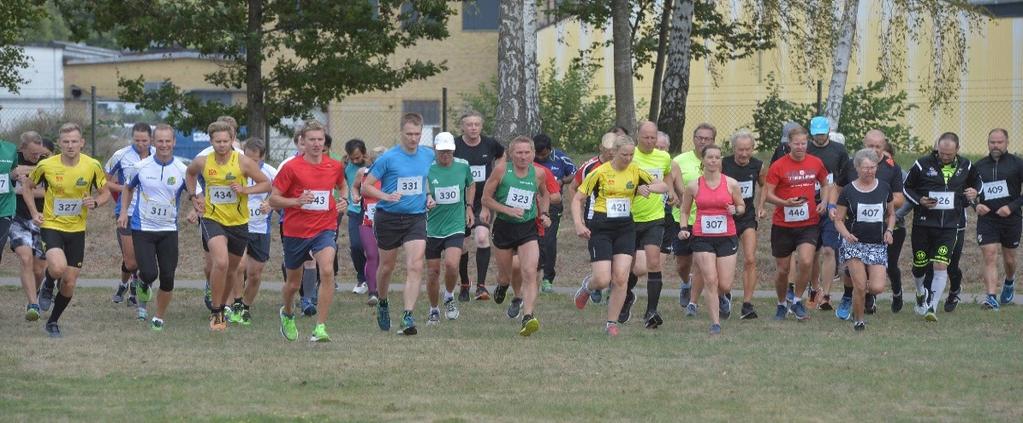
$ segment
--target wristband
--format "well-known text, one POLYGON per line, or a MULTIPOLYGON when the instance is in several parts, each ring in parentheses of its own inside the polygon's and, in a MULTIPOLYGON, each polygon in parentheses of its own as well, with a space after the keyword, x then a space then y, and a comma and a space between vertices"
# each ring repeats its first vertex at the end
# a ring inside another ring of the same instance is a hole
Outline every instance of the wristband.
POLYGON ((834 204, 828 204, 827 207, 828 210, 832 210, 837 209, 837 206, 834 204))

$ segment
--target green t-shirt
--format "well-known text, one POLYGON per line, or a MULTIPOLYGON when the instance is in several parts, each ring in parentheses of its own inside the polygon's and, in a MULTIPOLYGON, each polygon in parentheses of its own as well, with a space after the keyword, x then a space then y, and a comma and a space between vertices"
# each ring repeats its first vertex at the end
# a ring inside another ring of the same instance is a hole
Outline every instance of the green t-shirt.
MULTIPOLYGON (((681 171, 683 187, 691 182, 697 180, 702 174, 702 161, 697 157, 693 151, 689 151, 676 156, 673 160, 677 163, 681 171)), ((694 200, 689 216, 688 223, 690 227, 695 223, 696 211, 696 204, 694 200)), ((681 214, 679 207, 673 207, 673 216, 676 222, 680 219, 681 214)))
POLYGON ((531 165, 525 177, 520 178, 515 173, 513 164, 509 162, 505 173, 495 193, 496 200, 504 205, 525 210, 522 218, 517 218, 498 212, 496 218, 513 223, 525 223, 533 220, 537 217, 536 197, 538 190, 536 183, 536 167, 531 165))
POLYGON ((16 197, 11 174, 13 170, 17 165, 17 157, 18 159, 17 147, 13 144, 4 140, 0 140, 0 217, 10 217, 14 215, 16 208, 16 197))
MULTIPOLYGON (((671 158, 668 153, 654 148, 650 153, 644 153, 637 147, 634 151, 634 156, 632 161, 636 166, 650 174, 656 180, 663 180, 663 177, 670 174, 671 164, 671 158)), ((639 223, 664 219, 664 202, 663 195, 651 193, 648 197, 635 196, 632 201, 632 209, 633 221, 639 223)))
POLYGON ((428 178, 429 184, 429 191, 437 206, 428 211, 427 230, 427 236, 431 238, 445 238, 452 235, 464 233, 466 225, 466 189, 474 183, 468 162, 462 159, 455 158, 452 164, 446 168, 434 161, 429 170, 428 178))

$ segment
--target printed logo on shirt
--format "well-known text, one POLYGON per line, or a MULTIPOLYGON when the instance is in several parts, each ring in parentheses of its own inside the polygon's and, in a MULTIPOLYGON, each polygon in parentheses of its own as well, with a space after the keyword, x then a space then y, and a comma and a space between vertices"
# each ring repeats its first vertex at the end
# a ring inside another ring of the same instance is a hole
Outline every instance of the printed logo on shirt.
POLYGON ((628 181, 626 184, 626 189, 633 189, 635 186, 633 182, 632 181, 628 181))
POLYGON ((167 179, 167 185, 174 185, 176 181, 176 177, 172 176, 167 179))
POLYGON ((926 175, 931 177, 939 175, 938 174, 938 172, 932 167, 930 167, 927 172, 926 175))
POLYGON ((78 186, 86 186, 87 184, 84 178, 80 177, 76 180, 75 185, 78 186))
POLYGON ((225 180, 232 180, 236 179, 236 177, 233 173, 229 171, 225 177, 225 180))

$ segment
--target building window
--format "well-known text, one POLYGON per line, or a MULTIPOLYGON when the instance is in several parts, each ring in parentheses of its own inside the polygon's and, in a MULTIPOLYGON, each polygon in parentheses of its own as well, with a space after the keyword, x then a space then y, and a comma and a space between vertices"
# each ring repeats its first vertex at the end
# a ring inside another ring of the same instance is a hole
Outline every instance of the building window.
POLYGON ((232 93, 225 91, 199 90, 194 90, 188 93, 190 95, 197 98, 205 103, 215 102, 224 105, 230 105, 232 102, 232 93))
POLYGON ((441 131, 441 108, 440 101, 436 100, 405 100, 403 103, 403 113, 419 113, 423 118, 423 125, 421 141, 421 145, 432 146, 432 141, 434 136, 441 131))
POLYGON ((498 0, 473 0, 462 2, 462 29, 466 31, 497 31, 499 26, 499 21, 500 9, 498 0))

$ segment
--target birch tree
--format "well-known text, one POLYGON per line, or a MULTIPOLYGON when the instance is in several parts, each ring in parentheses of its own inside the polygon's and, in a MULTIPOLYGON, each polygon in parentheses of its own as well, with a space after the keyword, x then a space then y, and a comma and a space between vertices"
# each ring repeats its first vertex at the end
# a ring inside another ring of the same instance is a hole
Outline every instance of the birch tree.
POLYGON ((498 55, 498 101, 495 136, 505 144, 517 135, 531 136, 537 133, 540 127, 539 112, 539 98, 537 80, 535 12, 535 5, 525 6, 532 2, 502 1, 500 6, 501 20, 499 24, 498 55), (527 18, 527 10, 531 11, 527 18))

